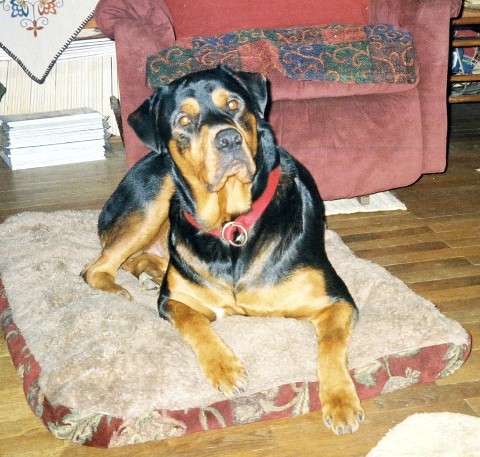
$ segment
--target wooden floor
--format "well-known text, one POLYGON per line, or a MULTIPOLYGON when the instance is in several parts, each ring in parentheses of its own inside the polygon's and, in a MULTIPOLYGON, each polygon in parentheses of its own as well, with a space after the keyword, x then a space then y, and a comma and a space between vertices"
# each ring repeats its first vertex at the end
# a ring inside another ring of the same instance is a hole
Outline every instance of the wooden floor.
MULTIPOLYGON (((0 344, 0 456, 147 456, 230 457, 266 456, 291 457, 320 456, 363 457, 390 428, 413 413, 443 411, 480 415, 480 174, 475 168, 480 168, 480 110, 470 105, 455 106, 451 132, 448 171, 444 174, 426 176, 409 188, 398 190, 397 195, 407 206, 408 211, 330 217, 328 223, 360 257, 370 259, 384 266, 408 284, 418 293, 435 302, 446 315, 460 321, 473 335, 473 350, 467 363, 454 375, 434 384, 421 385, 381 396, 364 402, 367 419, 358 433, 349 436, 336 437, 325 429, 319 413, 197 434, 170 440, 105 451, 78 446, 54 438, 28 408, 3 340, 0 344)), ((12 172, 0 167, 0 220, 18 211, 99 208, 122 176, 124 168, 124 159, 120 151, 115 157, 101 163, 65 166, 38 170, 12 172)))

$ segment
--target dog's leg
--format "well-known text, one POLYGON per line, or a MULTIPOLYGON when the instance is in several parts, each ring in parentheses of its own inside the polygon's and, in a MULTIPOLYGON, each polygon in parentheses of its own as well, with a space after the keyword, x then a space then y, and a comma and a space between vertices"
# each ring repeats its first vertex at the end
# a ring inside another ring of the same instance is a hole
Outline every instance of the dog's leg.
POLYGON ((247 373, 245 368, 235 355, 218 336, 211 327, 209 318, 199 312, 180 302, 171 299, 167 305, 168 317, 193 349, 200 366, 205 375, 215 389, 222 392, 225 396, 230 397, 245 390, 247 383, 247 373))
POLYGON ((99 258, 86 267, 81 274, 85 281, 93 288, 121 295, 131 300, 133 296, 126 290, 115 282, 118 269, 129 257, 142 250, 145 240, 136 233, 129 232, 125 232, 104 248, 99 258))
POLYGON ((168 265, 168 258, 163 258, 155 254, 146 252, 129 258, 123 263, 122 268, 131 273, 136 277, 141 280, 144 273, 147 275, 148 279, 159 286, 160 286, 168 265))
POLYGON ((167 268, 169 259, 168 248, 168 243, 167 239, 170 227, 168 219, 161 226, 157 240, 148 248, 147 252, 142 252, 130 257, 122 264, 122 268, 136 276, 142 283, 142 277, 145 276, 143 279, 145 285, 145 279, 149 280, 146 282, 155 285, 157 289, 161 284, 167 268))
POLYGON ((312 321, 316 329, 318 340, 318 376, 320 388, 320 398, 322 406, 323 417, 324 423, 337 434, 354 433, 364 419, 364 412, 362 408, 353 382, 347 368, 347 350, 349 338, 353 327, 354 310, 348 302, 339 301, 323 309, 312 321))
MULTIPOLYGON (((99 258, 86 267, 81 274, 85 281, 93 288, 122 295, 131 300, 132 296, 128 291, 115 282, 118 269, 131 257, 144 252, 157 241, 166 237, 164 233, 169 225, 167 221, 170 201, 174 191, 173 183, 170 178, 165 180, 158 195, 141 211, 133 211, 123 220, 112 225, 109 230, 101 234, 103 249, 99 258)), ((126 267, 137 270, 135 261, 126 267)), ((164 265, 156 265, 161 269, 164 265)))

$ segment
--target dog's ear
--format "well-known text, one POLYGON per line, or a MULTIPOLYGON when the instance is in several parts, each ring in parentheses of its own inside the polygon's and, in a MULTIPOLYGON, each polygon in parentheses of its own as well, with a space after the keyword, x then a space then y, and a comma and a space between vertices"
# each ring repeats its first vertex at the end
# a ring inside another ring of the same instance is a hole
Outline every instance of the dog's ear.
POLYGON ((128 117, 128 122, 141 141, 154 151, 158 152, 162 152, 166 149, 163 144, 161 133, 158 128, 157 121, 158 104, 160 98, 159 89, 153 95, 148 98, 133 112, 128 117))
POLYGON ((264 117, 268 99, 268 86, 266 77, 260 73, 256 73, 240 71, 235 72, 225 66, 221 66, 221 69, 229 74, 239 81, 242 85, 251 95, 257 106, 258 113, 262 119, 264 117))

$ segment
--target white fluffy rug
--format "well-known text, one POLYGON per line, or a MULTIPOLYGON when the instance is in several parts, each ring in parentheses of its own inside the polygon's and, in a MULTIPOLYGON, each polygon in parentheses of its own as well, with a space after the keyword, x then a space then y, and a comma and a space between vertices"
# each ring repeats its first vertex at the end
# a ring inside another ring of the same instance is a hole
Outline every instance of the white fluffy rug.
POLYGON ((326 215, 345 214, 350 214, 360 212, 373 212, 382 211, 405 210, 408 208, 399 200, 395 196, 392 192, 387 191, 370 195, 370 200, 367 205, 361 204, 357 198, 343 199, 328 201, 325 202, 325 207, 326 215))
POLYGON ((367 457, 480 457, 480 418, 462 414, 444 412, 442 413, 431 413, 415 414, 409 417, 389 431, 373 450, 368 453, 367 457))

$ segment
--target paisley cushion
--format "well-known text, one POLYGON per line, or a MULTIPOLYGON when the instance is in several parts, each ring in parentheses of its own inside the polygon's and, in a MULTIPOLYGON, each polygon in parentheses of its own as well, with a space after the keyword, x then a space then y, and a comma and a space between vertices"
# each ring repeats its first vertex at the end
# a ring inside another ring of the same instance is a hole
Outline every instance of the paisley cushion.
POLYGON ((197 36, 180 39, 172 46, 147 59, 147 86, 154 87, 167 84, 173 80, 190 73, 215 67, 221 63, 233 69, 267 74, 275 70, 290 79, 306 81, 333 81, 354 84, 385 83, 414 84, 416 80, 413 41, 411 35, 404 31, 388 24, 375 25, 338 25, 297 27, 281 29, 256 29, 242 30, 216 36, 197 36))

